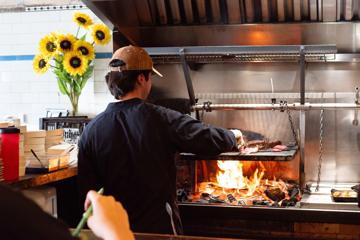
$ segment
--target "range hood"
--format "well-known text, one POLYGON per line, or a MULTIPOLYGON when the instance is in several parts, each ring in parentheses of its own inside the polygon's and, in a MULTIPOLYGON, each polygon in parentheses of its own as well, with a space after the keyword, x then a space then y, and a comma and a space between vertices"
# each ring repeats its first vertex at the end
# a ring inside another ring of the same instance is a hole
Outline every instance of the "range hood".
POLYGON ((344 53, 354 53, 359 51, 360 47, 359 36, 355 33, 360 31, 359 19, 360 5, 360 0, 131 0, 86 0, 82 1, 101 19, 114 30, 114 48, 130 43, 144 47, 198 46, 252 45, 300 45, 323 44, 336 44, 338 51, 344 53))

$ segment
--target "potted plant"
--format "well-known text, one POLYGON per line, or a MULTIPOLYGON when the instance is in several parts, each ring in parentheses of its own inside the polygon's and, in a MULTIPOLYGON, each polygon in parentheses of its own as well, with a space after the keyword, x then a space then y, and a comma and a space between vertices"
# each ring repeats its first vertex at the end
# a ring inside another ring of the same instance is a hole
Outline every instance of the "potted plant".
POLYGON ((40 40, 39 45, 40 53, 34 57, 33 64, 33 68, 36 73, 44 74, 50 67, 56 76, 59 89, 62 94, 68 96, 72 107, 72 115, 75 116, 78 111, 78 103, 82 90, 93 73, 94 65, 93 61, 95 57, 94 44, 105 45, 110 41, 111 37, 110 30, 103 24, 94 24, 91 18, 86 14, 80 12, 76 12, 73 18, 74 22, 78 25, 78 29, 76 35, 71 34, 51 33, 45 36, 40 40), (92 39, 92 43, 86 40, 88 33, 90 33, 92 39), (81 34, 81 29, 85 30, 85 33, 81 34))

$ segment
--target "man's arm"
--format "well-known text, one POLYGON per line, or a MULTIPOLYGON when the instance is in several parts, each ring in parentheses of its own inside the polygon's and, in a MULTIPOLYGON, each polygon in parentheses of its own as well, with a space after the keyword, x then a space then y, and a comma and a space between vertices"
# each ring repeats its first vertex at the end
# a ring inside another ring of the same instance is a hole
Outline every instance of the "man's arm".
POLYGON ((226 129, 212 126, 201 122, 187 115, 167 109, 161 108, 162 116, 168 127, 168 131, 173 142, 177 147, 181 151, 189 152, 197 154, 216 155, 221 153, 237 149, 237 142, 234 133, 226 129))

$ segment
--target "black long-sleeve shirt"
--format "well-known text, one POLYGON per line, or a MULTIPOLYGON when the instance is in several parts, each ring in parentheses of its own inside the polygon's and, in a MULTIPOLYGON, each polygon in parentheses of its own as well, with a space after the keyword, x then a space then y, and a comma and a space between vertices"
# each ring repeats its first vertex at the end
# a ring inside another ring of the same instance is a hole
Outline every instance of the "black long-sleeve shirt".
POLYGON ((189 152, 197 154, 216 155, 222 152, 229 151, 236 147, 236 140, 233 134, 225 129, 212 127, 181 113, 162 107, 147 103, 139 99, 135 98, 128 100, 109 104, 106 110, 89 123, 83 133, 79 144, 78 165, 79 188, 81 193, 80 199, 84 200, 88 190, 104 187, 106 195, 112 195, 123 204, 129 215, 131 230, 139 232, 172 233, 169 216, 165 209, 165 203, 169 202, 173 208, 175 221, 178 227, 180 223, 175 202, 176 180, 175 153, 180 152, 189 152))
POLYGON ((76 239, 71 236, 70 232, 66 226, 40 209, 36 204, 19 193, 12 190, 8 187, 0 184, 0 239, 10 239, 15 240, 32 239, 45 240, 49 239, 60 240, 65 240, 76 239))

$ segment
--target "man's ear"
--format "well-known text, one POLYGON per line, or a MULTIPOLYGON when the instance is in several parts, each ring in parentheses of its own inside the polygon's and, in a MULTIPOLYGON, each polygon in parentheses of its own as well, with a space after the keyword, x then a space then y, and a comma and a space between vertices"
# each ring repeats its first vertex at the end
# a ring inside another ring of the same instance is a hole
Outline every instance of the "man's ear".
POLYGON ((143 75, 142 73, 138 75, 137 78, 137 84, 142 85, 146 82, 146 77, 145 79, 144 73, 143 75))

